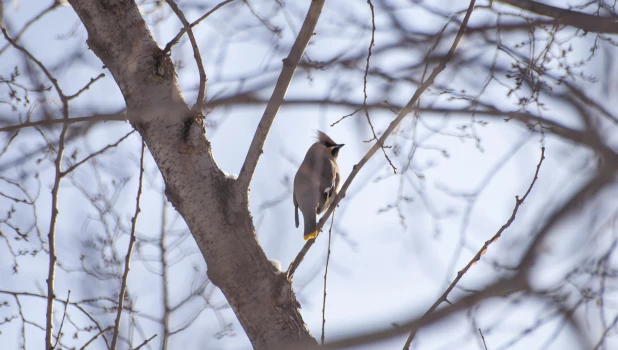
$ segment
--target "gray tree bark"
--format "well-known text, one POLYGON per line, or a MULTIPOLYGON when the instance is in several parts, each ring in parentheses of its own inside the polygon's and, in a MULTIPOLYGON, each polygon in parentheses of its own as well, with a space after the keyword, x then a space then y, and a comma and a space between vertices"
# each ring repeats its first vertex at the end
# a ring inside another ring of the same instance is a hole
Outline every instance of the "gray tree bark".
POLYGON ((248 191, 234 179, 227 177, 216 164, 200 118, 192 113, 178 86, 173 64, 153 38, 134 1, 120 0, 69 0, 88 32, 87 44, 111 72, 123 95, 127 106, 128 118, 144 139, 165 181, 167 197, 187 223, 208 265, 208 276, 223 292, 255 349, 311 347, 317 344, 306 327, 298 310, 298 303, 289 282, 269 261, 257 241, 248 203, 248 191))

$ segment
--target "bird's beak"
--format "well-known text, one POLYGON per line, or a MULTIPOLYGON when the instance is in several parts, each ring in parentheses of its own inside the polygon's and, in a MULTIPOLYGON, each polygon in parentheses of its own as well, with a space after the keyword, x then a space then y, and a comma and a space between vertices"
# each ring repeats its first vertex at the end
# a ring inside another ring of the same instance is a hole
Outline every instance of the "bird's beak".
POLYGON ((334 146, 333 147, 333 148, 338 149, 344 146, 346 144, 338 144, 334 146))

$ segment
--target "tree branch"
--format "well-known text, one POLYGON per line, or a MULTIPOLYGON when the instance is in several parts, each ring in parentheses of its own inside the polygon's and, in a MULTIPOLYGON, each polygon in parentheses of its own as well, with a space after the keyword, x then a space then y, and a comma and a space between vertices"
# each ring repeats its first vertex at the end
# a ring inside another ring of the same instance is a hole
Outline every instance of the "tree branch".
POLYGON ((117 341, 118 337, 122 311, 124 306, 125 293, 127 288, 128 276, 130 268, 130 262, 134 245, 136 238, 136 224, 138 216, 141 210, 140 207, 144 169, 144 163, 145 143, 142 139, 141 146, 140 171, 136 201, 135 213, 131 221, 132 223, 129 244, 125 258, 124 274, 123 274, 121 286, 119 294, 118 307, 114 328, 111 350, 116 350, 117 341))
POLYGON ((263 147, 272 124, 280 107, 283 103, 288 89, 296 69, 311 38, 314 34, 315 28, 325 1, 323 0, 312 0, 303 24, 287 58, 283 59, 283 67, 280 74, 272 94, 257 128, 238 178, 238 185, 245 193, 248 189, 259 158, 263 152, 263 147))
POLYGON ((488 350, 485 340, 485 338, 482 332, 481 328, 478 328, 478 330, 480 334, 482 341, 485 350, 488 350))
MULTIPOLYGON (((545 148, 541 147, 541 156, 533 178, 527 190, 521 199, 517 195, 515 206, 510 217, 507 221, 492 238, 486 241, 476 254, 463 269, 459 271, 456 277, 444 292, 420 319, 422 320, 437 309, 440 304, 447 301, 447 297, 460 280, 467 272, 470 268, 480 260, 481 256, 485 254, 489 246, 500 238, 501 235, 514 221, 519 208, 522 205, 532 189, 538 178, 539 171, 544 159, 545 148)), ((405 350, 409 349, 416 333, 417 327, 411 331, 408 337, 403 348, 405 350)))
MULTIPOLYGON (((65 149, 65 140, 69 124, 65 122, 60 135, 57 154, 54 163, 55 175, 51 193, 52 195, 50 226, 48 234, 49 256, 49 264, 47 280, 47 308, 45 334, 45 345, 48 350, 53 350, 53 314, 55 294, 54 293, 54 284, 56 264, 57 259, 55 248, 55 232, 58 213, 58 196, 60 184, 62 176, 61 166, 63 154, 65 149)), ((15 48, 26 56, 40 68, 54 87, 62 103, 63 111, 63 121, 69 120, 69 110, 68 99, 60 87, 57 81, 47 68, 26 49, 18 44, 10 37, 3 26, 1 30, 6 40, 15 48)))
POLYGON ((614 34, 618 33, 618 18, 596 16, 543 4, 532 0, 497 0, 500 2, 506 4, 543 16, 554 18, 556 23, 570 26, 590 32, 614 34))
MULTIPOLYGON (((30 26, 36 22, 45 15, 61 5, 61 1, 56 0, 48 7, 43 10, 27 22, 25 24, 19 32, 15 35, 14 40, 19 40, 20 38, 30 26)), ((0 55, 11 45, 10 43, 0 48, 0 55)), ((0 24, 1 26, 1 19, 0 24)))
POLYGON ((104 77, 105 77, 105 74, 104 73, 100 73, 97 77, 91 79, 86 85, 77 92, 75 94, 68 96, 67 97, 68 100, 72 100, 72 99, 76 98, 81 95, 84 91, 89 90, 89 89, 95 82, 104 77))
POLYGON ((56 349, 61 337, 62 331, 62 330, 67 313, 67 309, 70 303, 70 289, 68 292, 67 298, 64 309, 63 314, 63 315, 56 339, 55 343, 53 347, 55 349, 56 349))
POLYGON ((191 42, 195 60, 198 68, 200 81, 197 100, 191 110, 195 113, 201 114, 204 102, 206 85, 206 75, 202 60, 196 40, 190 25, 183 13, 178 7, 173 0, 165 0, 179 18, 188 34, 191 42))
POLYGON ((325 337, 325 321, 326 323, 325 315, 326 301, 327 291, 326 293, 327 285, 327 277, 331 251, 331 241, 333 225, 334 224, 335 212, 333 214, 329 231, 328 244, 327 256, 326 260, 324 278, 323 302, 322 315, 322 327, 321 340, 321 344, 324 345, 325 337))
POLYGON ((101 330, 89 339, 80 349, 81 350, 85 350, 88 346, 102 335, 109 330, 113 328, 112 326, 108 326, 107 328, 101 330))
MULTIPOLYGON (((225 0, 220 3, 213 8, 202 16, 190 24, 189 28, 192 28, 198 24, 220 8, 236 0, 225 0)), ((164 48, 163 53, 165 55, 169 53, 174 45, 176 45, 180 39, 187 31, 187 30, 184 26, 179 32, 164 48)))
POLYGON ((154 334, 154 335, 144 341, 144 342, 134 349, 134 350, 138 350, 145 346, 146 345, 158 335, 156 334, 154 334))
POLYGON ((78 167, 94 157, 103 153, 107 151, 108 149, 116 147, 123 141, 126 139, 136 131, 132 130, 124 136, 117 141, 117 142, 113 144, 109 144, 98 151, 91 154, 79 162, 73 165, 66 170, 61 173, 62 176, 66 176, 66 175, 74 170, 78 167))
POLYGON ((129 120, 129 116, 124 113, 124 111, 120 111, 122 112, 111 114, 105 114, 82 117, 63 119, 49 119, 31 122, 22 123, 22 124, 8 126, 4 127, 0 127, 0 132, 9 132, 29 127, 50 126, 57 124, 70 124, 82 122, 88 122, 93 123, 93 122, 116 121, 124 121, 129 120))
POLYGON ((539 247, 552 228, 564 217, 574 209, 583 207, 586 202, 609 184, 614 182, 614 177, 616 173, 616 163, 609 167, 604 167, 599 169, 595 177, 593 178, 565 203, 561 207, 554 211, 552 215, 538 231, 520 263, 517 270, 527 272, 534 262, 537 255, 537 251, 539 247))
POLYGON ((392 327, 343 338, 328 343, 323 346, 324 349, 340 349, 344 348, 351 349, 362 345, 366 345, 400 335, 411 329, 417 329, 440 320, 459 311, 464 310, 481 301, 489 298, 503 296, 514 292, 529 289, 525 280, 521 278, 512 278, 498 281, 479 292, 465 297, 454 303, 424 317, 418 317, 400 324, 396 327, 392 327))
MULTIPOLYGON (((601 153, 615 164, 618 164, 618 154, 606 145, 601 142, 598 137, 591 133, 567 127, 555 121, 526 112, 516 111, 503 111, 492 105, 476 101, 477 106, 483 107, 483 109, 457 108, 423 107, 416 107, 416 110, 425 114, 429 113, 434 114, 472 114, 489 118, 502 118, 506 121, 513 119, 527 126, 532 124, 541 123, 547 128, 545 132, 549 131, 561 137, 569 140, 589 147, 601 153)), ((317 99, 296 99, 287 101, 286 100, 285 105, 310 105, 315 104, 327 106, 342 107, 348 107, 354 109, 358 109, 363 108, 362 104, 358 104, 354 102, 317 99)), ((214 101, 210 103, 210 106, 226 106, 235 104, 242 105, 253 105, 266 103, 265 101, 246 95, 243 97, 239 97, 214 101)), ((378 109, 391 111, 398 108, 401 109, 405 107, 384 103, 377 103, 366 106, 370 109, 378 109)), ((599 106, 593 107, 602 112, 613 124, 617 120, 610 114, 599 106)), ((581 99, 588 105, 593 101, 581 99)))

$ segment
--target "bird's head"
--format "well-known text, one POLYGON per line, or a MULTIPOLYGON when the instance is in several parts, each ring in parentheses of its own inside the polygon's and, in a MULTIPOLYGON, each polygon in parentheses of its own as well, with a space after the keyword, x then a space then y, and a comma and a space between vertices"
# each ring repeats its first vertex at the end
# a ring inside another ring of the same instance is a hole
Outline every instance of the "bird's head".
POLYGON ((318 143, 319 143, 325 146, 334 158, 337 158, 340 148, 344 146, 344 144, 338 144, 332 140, 329 136, 322 132, 318 130, 317 132, 316 130, 317 136, 316 136, 318 143))

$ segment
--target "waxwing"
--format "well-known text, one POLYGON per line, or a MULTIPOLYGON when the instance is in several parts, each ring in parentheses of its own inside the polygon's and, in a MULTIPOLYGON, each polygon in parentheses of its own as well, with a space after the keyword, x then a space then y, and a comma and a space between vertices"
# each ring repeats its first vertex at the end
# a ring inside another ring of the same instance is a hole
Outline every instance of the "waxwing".
POLYGON ((313 239, 318 235, 316 225, 317 215, 327 209, 339 190, 340 186, 340 172, 337 163, 337 157, 340 149, 345 144, 337 144, 328 136, 324 132, 317 131, 317 142, 312 145, 307 152, 305 157, 294 178, 294 185, 293 200, 295 208, 295 222, 297 228, 299 224, 298 208, 302 212, 304 220, 304 240, 313 239))

